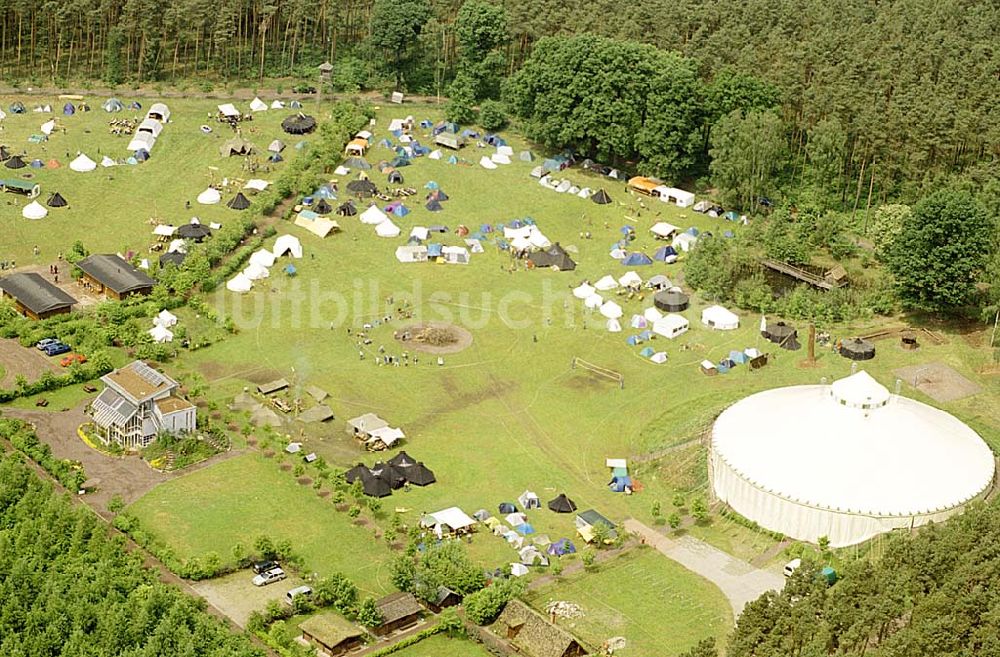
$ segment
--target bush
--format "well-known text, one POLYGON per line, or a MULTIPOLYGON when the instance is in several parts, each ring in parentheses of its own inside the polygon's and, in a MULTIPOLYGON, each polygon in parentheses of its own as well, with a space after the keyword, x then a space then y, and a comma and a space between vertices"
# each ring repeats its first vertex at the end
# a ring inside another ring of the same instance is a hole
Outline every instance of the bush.
POLYGON ((479 124, 485 129, 489 131, 496 131, 501 129, 507 125, 507 116, 504 107, 500 102, 492 100, 488 100, 481 103, 479 115, 479 124))
POLYGON ((496 580, 489 586, 466 596, 463 603, 467 617, 473 622, 481 626, 486 625, 494 621, 507 603, 522 592, 524 585, 520 579, 496 580))

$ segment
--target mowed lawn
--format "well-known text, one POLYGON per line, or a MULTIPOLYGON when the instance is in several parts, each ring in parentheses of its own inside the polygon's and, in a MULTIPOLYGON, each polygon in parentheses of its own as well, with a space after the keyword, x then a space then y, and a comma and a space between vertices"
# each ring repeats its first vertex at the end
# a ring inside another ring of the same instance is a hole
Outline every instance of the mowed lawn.
POLYGON ((597 572, 574 575, 529 593, 527 601, 544 614, 546 604, 551 601, 564 601, 579 605, 583 615, 574 619, 560 619, 557 623, 597 649, 609 638, 620 636, 626 639, 626 648, 614 654, 626 657, 668 657, 680 654, 706 637, 722 637, 732 624, 731 610, 723 595, 708 581, 693 576, 688 571, 649 548, 638 548, 599 566, 597 572))
MULTIPOLYGON (((225 179, 274 178, 282 163, 269 172, 262 169, 252 174, 242 169, 243 157, 223 158, 218 148, 235 134, 228 126, 213 120, 221 99, 166 99, 171 115, 145 164, 100 167, 102 156, 124 161, 131 153, 126 150, 130 137, 110 134, 109 120, 134 118, 141 120, 155 99, 141 98, 142 110, 126 109, 131 99, 126 92, 118 97, 127 105, 123 112, 107 113, 100 108, 105 97, 86 96, 92 110, 65 117, 61 112, 65 101, 43 96, 0 96, 7 117, 0 124, 0 141, 15 155, 26 151, 25 162, 57 160, 60 168, 25 168, 12 170, 0 165, 0 178, 29 179, 42 187, 38 201, 44 205, 50 194, 57 191, 70 202, 67 208, 50 208, 48 216, 35 222, 22 217, 21 210, 30 201, 22 195, 4 194, 0 209, 0 259, 14 259, 19 265, 52 263, 59 252, 65 253, 75 240, 82 240, 90 252, 145 252, 155 240, 149 218, 180 226, 196 215, 204 222, 224 222, 236 213, 224 206, 237 189, 223 193, 222 203, 212 206, 198 205, 194 198, 211 183, 220 183, 225 179), (58 125, 47 142, 32 145, 27 139, 51 118, 58 125), (73 172, 67 165, 82 152, 99 164, 93 172, 73 172), (14 100, 23 101, 29 112, 17 115, 6 110, 14 100), (35 113, 33 106, 51 104, 54 113, 35 113), (207 136, 200 131, 203 123, 213 130, 207 136), (33 257, 33 246, 40 246, 40 257, 33 257)), ((292 159, 298 151, 292 146, 302 139, 283 134, 279 124, 293 110, 270 110, 253 115, 255 120, 243 124, 244 136, 260 149, 259 162, 265 163, 267 145, 277 137, 289 144, 283 155, 292 159)), ((247 113, 248 103, 238 101, 237 106, 247 113)))
POLYGON ((391 590, 387 568, 389 553, 384 543, 372 539, 371 528, 353 525, 346 513, 337 512, 329 499, 320 499, 310 487, 299 485, 290 473, 281 471, 275 463, 255 454, 245 454, 175 479, 167 486, 159 487, 129 508, 155 535, 173 547, 181 557, 202 556, 213 550, 230 562, 232 546, 239 542, 251 550, 256 537, 263 535, 291 541, 296 551, 306 556, 308 568, 321 574, 339 571, 345 574, 367 593, 377 595, 391 590))

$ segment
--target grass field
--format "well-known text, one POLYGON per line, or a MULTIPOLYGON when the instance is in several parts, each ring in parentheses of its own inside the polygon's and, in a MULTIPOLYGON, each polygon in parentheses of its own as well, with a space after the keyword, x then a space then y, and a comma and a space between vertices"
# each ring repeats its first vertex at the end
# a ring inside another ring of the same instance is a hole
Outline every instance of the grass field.
MULTIPOLYGON (((76 173, 67 166, 81 151, 100 164, 103 154, 120 161, 131 155, 126 149, 129 137, 110 135, 108 123, 111 119, 142 118, 151 102, 143 98, 143 109, 109 113, 101 110, 102 97, 87 97, 93 111, 66 116, 61 113, 64 102, 50 96, 0 97, 4 111, 14 100, 22 100, 29 112, 19 115, 9 112, 0 125, 0 141, 13 153, 26 152, 25 162, 57 160, 61 166, 56 169, 27 167, 16 170, 0 167, 0 178, 28 178, 42 186, 38 201, 44 204, 50 194, 59 191, 69 202, 69 208, 51 208, 47 217, 34 222, 21 217, 21 208, 29 202, 25 197, 5 193, 0 204, 0 258, 25 264, 50 264, 59 252, 66 252, 74 240, 82 239, 91 252, 144 252, 154 241, 148 220, 152 217, 178 226, 196 215, 205 222, 224 222, 235 213, 224 206, 232 194, 223 193, 223 203, 212 206, 198 205, 194 198, 211 183, 225 179, 272 178, 276 173, 261 170, 251 175, 241 170, 243 157, 222 158, 218 146, 234 135, 230 127, 207 118, 210 111, 214 117, 219 100, 170 99, 171 121, 165 125, 147 162, 134 166, 99 167, 90 173, 76 173), (40 131, 41 124, 53 117, 58 125, 46 143, 30 144, 27 137, 40 131), (53 107, 53 114, 31 112, 32 107, 48 103, 53 107), (203 123, 212 127, 211 135, 203 135, 199 128, 203 123), (42 252, 37 258, 33 256, 33 247, 37 244, 42 252), (189 210, 184 207, 187 200, 193 205, 189 210)), ((244 136, 264 152, 271 140, 281 138, 289 145, 285 155, 293 158, 295 139, 280 130, 280 121, 293 112, 286 110, 269 110, 255 115, 254 121, 244 124, 244 136)), ((128 105, 128 94, 120 97, 128 105)), ((247 112, 247 102, 240 107, 247 112)))
POLYGON ((392 653, 401 657, 486 657, 491 654, 481 645, 470 640, 449 638, 442 635, 436 635, 395 653, 392 653))
POLYGON ((626 649, 615 653, 627 657, 634 655, 677 655, 708 636, 721 637, 731 626, 731 613, 728 603, 719 591, 707 581, 692 577, 686 570, 649 549, 641 548, 601 564, 596 572, 575 575, 529 593, 528 601, 543 613, 547 602, 555 600, 571 602, 579 606, 583 614, 581 618, 560 620, 559 624, 595 648, 611 637, 624 636, 627 641, 626 649))
MULTIPOLYGON (((275 271, 242 298, 220 288, 208 302, 235 321, 239 333, 203 350, 184 354, 168 367, 172 375, 205 379, 208 399, 222 406, 243 389, 273 378, 288 377, 296 395, 308 384, 328 390, 336 419, 320 427, 290 421, 284 432, 340 467, 373 460, 344 435, 344 419, 374 411, 406 432, 405 449, 436 472, 438 484, 387 497, 384 507, 401 509, 410 523, 422 513, 458 504, 467 512, 513 500, 528 487, 545 501, 565 490, 582 509, 594 507, 615 520, 629 515, 649 521, 654 499, 669 510, 673 492, 705 493, 704 452, 699 448, 666 449, 697 437, 726 405, 757 390, 842 377, 851 372, 851 362, 823 351, 814 367, 803 367, 804 352, 776 352, 770 366, 753 373, 743 366, 724 376, 704 377, 697 368, 701 359, 721 360, 733 349, 752 347, 773 351, 758 333, 759 316, 743 314, 739 330, 717 333, 700 324, 700 311, 711 301, 695 297, 686 313, 692 330, 675 340, 656 339, 651 346, 669 353, 666 365, 653 364, 627 343, 629 319, 651 302, 608 295, 624 307, 623 333, 607 333, 604 319, 569 294, 580 281, 629 271, 607 255, 625 223, 636 227, 638 239, 630 248, 652 254, 657 245, 647 229, 658 220, 721 234, 738 226, 651 200, 643 210, 620 184, 573 169, 565 175, 576 184, 607 189, 615 203, 603 206, 541 187, 527 174, 536 163, 518 161, 490 172, 475 164, 484 153, 473 144, 460 153, 467 166, 422 158, 401 169, 407 185, 421 192, 406 202, 412 213, 394 220, 403 230, 398 239, 383 239, 355 218, 339 218, 343 231, 324 240, 287 223, 278 230, 299 236, 306 252, 293 279, 275 271), (510 270, 510 258, 491 243, 466 266, 398 263, 393 254, 414 226, 447 225, 449 232, 436 238, 446 244, 463 244, 453 231, 462 223, 471 229, 530 216, 550 239, 568 248, 579 267, 573 272, 510 270), (393 331, 418 320, 450 321, 470 329, 474 343, 462 352, 401 367, 377 367, 378 347, 397 357, 406 349, 393 340, 393 331), (645 490, 628 498, 607 491, 606 457, 638 458, 664 450, 660 458, 636 468, 645 490), (404 301, 411 303, 415 317, 374 327, 368 345, 357 345, 357 329, 390 313, 404 301), (576 356, 623 373, 625 388, 569 366, 576 356), (424 184, 433 179, 450 197, 440 214, 423 208, 424 184)), ((289 538, 313 569, 345 571, 369 592, 387 591, 387 548, 276 466, 250 454, 165 483, 131 507, 147 527, 187 557, 214 550, 226 558, 237 539, 248 543, 261 532, 289 538)), ((0 206, 0 252, 29 263, 33 242, 42 246, 40 262, 80 238, 93 250, 144 249, 150 241, 150 215, 178 224, 193 214, 223 222, 230 211, 222 206, 183 209, 214 177, 240 175, 238 159, 223 160, 215 149, 230 132, 216 123, 209 138, 197 130, 217 101, 171 101, 174 115, 147 164, 79 175, 65 169, 37 171, 45 196, 58 188, 73 206, 36 223, 21 218, 20 205, 0 206)), ((936 361, 947 363, 985 388, 981 395, 940 406, 973 425, 995 449, 1000 448, 1000 379, 979 374, 990 358, 978 332, 944 330, 947 342, 906 353, 892 339, 878 343, 879 355, 863 367, 889 387, 896 367, 936 361)), ((97 149, 123 156, 124 142, 107 134, 107 115, 99 110, 63 120, 69 133, 53 135, 44 158, 82 150, 99 160, 97 149)), ((718 519, 690 532, 748 559, 767 554, 775 542, 755 532, 718 519)), ((4 121, 0 140, 43 158, 25 139, 47 116, 30 113, 4 121)), ((681 591, 709 585, 654 554, 640 558, 681 591)), ((493 567, 517 555, 498 538, 480 535, 470 548, 481 564, 493 567)), ((419 120, 441 118, 435 107, 410 106, 378 110, 376 140, 384 136, 389 119, 411 113, 419 120)), ((553 539, 573 535, 571 518, 533 511, 529 520, 553 539)), ((280 112, 269 112, 253 123, 260 148, 277 135, 280 112)), ((846 326, 818 326, 839 338, 861 334, 889 322, 881 320, 846 326)), ((683 285, 683 263, 635 268, 645 279, 660 272, 683 285)), ((372 163, 394 156, 387 148, 373 147, 367 158, 372 163)), ((704 634, 680 628, 677 649, 704 634)), ((589 576, 580 579, 581 596, 601 591, 589 576)), ((530 146, 512 132, 505 133, 516 153, 530 146)), ((636 637, 636 654, 655 654, 636 637)), ((581 629, 596 639, 604 625, 581 629)), ((645 579, 616 588, 632 593, 645 579)), ((903 385, 904 394, 932 401, 903 385)), ((373 180, 384 186, 386 177, 372 170, 373 180)), ((630 594, 621 609, 641 598, 630 594)))

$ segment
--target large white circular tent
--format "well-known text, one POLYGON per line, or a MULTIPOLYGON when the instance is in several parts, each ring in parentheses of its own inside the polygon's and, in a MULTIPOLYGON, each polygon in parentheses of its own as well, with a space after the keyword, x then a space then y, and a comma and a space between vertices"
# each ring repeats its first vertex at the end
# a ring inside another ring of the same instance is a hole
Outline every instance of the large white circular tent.
POLYGON ((906 529, 946 519, 988 492, 994 479, 995 463, 991 450, 973 430, 948 413, 910 399, 892 394, 863 370, 829 385, 805 385, 780 388, 751 395, 723 411, 713 426, 709 465, 714 496, 759 525, 796 539, 816 542, 825 535, 834 547, 853 545, 893 529, 906 529))

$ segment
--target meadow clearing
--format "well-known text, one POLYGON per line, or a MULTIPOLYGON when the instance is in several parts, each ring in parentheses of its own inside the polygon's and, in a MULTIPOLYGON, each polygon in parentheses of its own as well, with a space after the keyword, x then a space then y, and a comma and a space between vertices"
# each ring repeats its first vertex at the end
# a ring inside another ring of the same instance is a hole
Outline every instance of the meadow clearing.
MULTIPOLYGON (((372 411, 407 433, 403 449, 435 471, 437 484, 395 493, 384 501, 383 528, 392 514, 413 525, 421 514, 452 506, 492 510, 530 488, 545 502, 565 491, 581 509, 595 508, 615 521, 631 515, 651 523, 654 500, 667 510, 675 493, 707 497, 703 448, 696 441, 725 406, 759 389, 845 377, 852 363, 824 349, 812 367, 801 366, 806 352, 782 352, 759 336, 759 316, 742 313, 740 329, 717 332, 699 323, 700 311, 712 301, 693 296, 686 312, 692 328, 676 339, 655 338, 650 346, 669 355, 666 364, 655 364, 626 343, 630 317, 652 304, 649 292, 642 299, 608 294, 624 308, 622 333, 608 333, 604 319, 569 293, 579 282, 630 271, 607 255, 624 225, 634 225, 637 239, 627 248, 651 254, 658 245, 647 229, 657 220, 720 234, 740 226, 650 199, 642 209, 619 182, 571 169, 562 175, 580 186, 606 189, 614 202, 603 206, 541 187, 528 173, 538 163, 517 160, 520 150, 538 151, 511 130, 503 133, 515 151, 514 163, 489 171, 475 164, 487 150, 471 144, 458 154, 467 164, 420 158, 399 170, 417 195, 405 201, 411 214, 393 220, 403 231, 397 239, 383 239, 355 217, 337 217, 343 230, 323 240, 287 222, 276 227, 299 238, 305 251, 292 278, 276 267, 245 296, 220 288, 206 299, 212 308, 235 321, 237 333, 205 349, 183 354, 166 369, 183 380, 203 382, 205 399, 222 409, 239 392, 280 376, 292 382, 290 397, 313 385, 327 391, 336 418, 323 425, 305 425, 289 417, 281 433, 340 468, 375 461, 344 432, 346 419, 372 411), (575 272, 511 269, 511 257, 488 241, 468 266, 398 262, 393 254, 414 226, 446 225, 448 232, 432 239, 461 246, 456 227, 503 223, 530 216, 550 240, 563 244, 577 263, 575 272), (393 332, 421 320, 457 323, 472 332, 471 346, 440 361, 427 353, 401 367, 378 365, 379 347, 396 357, 411 349, 394 341, 393 332), (772 363, 758 372, 740 366, 724 376, 705 377, 697 365, 748 347, 772 352, 772 363), (629 458, 643 489, 631 497, 609 492, 605 458, 629 458), (570 366, 575 357, 621 372, 625 386, 570 366), (424 209, 425 185, 432 180, 449 195, 442 212, 424 209), (394 318, 367 331, 372 343, 358 345, 358 331, 388 315, 394 318), (403 305, 413 317, 397 318, 403 305)), ((389 590, 387 567, 392 550, 292 476, 270 460, 251 452, 160 485, 129 508, 147 529, 185 558, 215 552, 226 560, 234 543, 264 533, 289 540, 313 571, 341 570, 372 594, 389 590)), ((206 220, 223 222, 231 211, 223 206, 184 208, 214 177, 242 176, 239 158, 222 159, 216 149, 230 129, 217 123, 207 138, 198 129, 217 101, 171 101, 172 117, 147 164, 79 174, 65 169, 37 171, 44 196, 58 189, 72 206, 35 223, 21 218, 19 205, 0 205, 3 252, 30 263, 32 244, 40 244, 44 258, 81 238, 91 251, 146 249, 152 215, 177 224, 196 214, 206 220)), ((715 587, 654 553, 644 553, 558 585, 557 592, 593 603, 603 590, 620 589, 602 601, 607 617, 577 630, 592 641, 619 626, 633 640, 629 655, 664 654, 649 640, 667 619, 678 624, 676 651, 709 634, 722 635, 732 618, 715 587), (645 597, 660 578, 684 594, 684 604, 650 603, 650 613, 635 613, 637 599, 645 597), (660 575, 632 579, 635 569, 660 575)), ((904 382, 903 393, 946 409, 973 426, 995 449, 1000 448, 1000 380, 981 373, 990 360, 980 336, 935 327, 945 338, 942 345, 924 341, 919 352, 905 352, 891 339, 879 343, 878 357, 862 366, 888 386, 897 368, 936 361, 949 365, 984 388, 976 397, 938 404, 904 382)), ((30 156, 61 158, 78 150, 122 153, 125 144, 106 134, 107 119, 95 98, 93 112, 66 118, 67 135, 55 134, 43 154, 23 141, 44 118, 30 113, 4 121, 0 140, 26 146, 30 156)), ((773 565, 781 559, 773 539, 717 516, 684 530, 744 558, 773 565)), ((485 568, 501 566, 518 555, 499 538, 480 531, 469 550, 485 568)), ((385 137, 390 117, 441 118, 436 106, 380 107, 373 142, 385 137)), ((575 538, 571 517, 543 510, 528 512, 538 532, 575 538)), ((262 148, 280 133, 278 123, 289 111, 268 111, 254 121, 254 142, 262 148)), ((842 326, 816 327, 846 338, 905 321, 894 317, 842 326)), ((683 256, 679 262, 635 268, 644 279, 660 273, 683 286, 683 256)), ((366 158, 373 163, 393 157, 392 151, 375 145, 366 158)), ((182 324, 201 321, 185 307, 177 312, 182 324)), ((373 170, 372 180, 384 187, 385 176, 373 170)), ((425 129, 414 134, 426 144, 425 129)))

